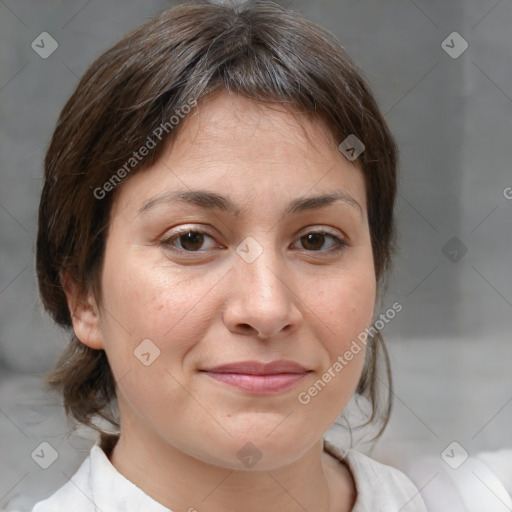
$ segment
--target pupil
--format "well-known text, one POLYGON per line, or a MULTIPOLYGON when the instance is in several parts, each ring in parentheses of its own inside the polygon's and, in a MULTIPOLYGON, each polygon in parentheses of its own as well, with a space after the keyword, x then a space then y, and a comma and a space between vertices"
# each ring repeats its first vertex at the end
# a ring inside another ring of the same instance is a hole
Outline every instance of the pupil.
POLYGON ((203 242, 204 238, 201 233, 193 232, 189 232, 185 235, 182 235, 182 238, 184 238, 184 242, 182 239, 182 246, 186 249, 192 250, 196 250, 200 248, 203 242))
POLYGON ((324 235, 322 234, 309 234, 305 236, 306 240, 306 246, 310 245, 309 249, 312 250, 318 250, 322 247, 324 235), (315 245, 315 240, 316 242, 320 241, 321 243, 315 247, 312 247, 311 246, 310 242, 313 242, 313 246, 315 245))

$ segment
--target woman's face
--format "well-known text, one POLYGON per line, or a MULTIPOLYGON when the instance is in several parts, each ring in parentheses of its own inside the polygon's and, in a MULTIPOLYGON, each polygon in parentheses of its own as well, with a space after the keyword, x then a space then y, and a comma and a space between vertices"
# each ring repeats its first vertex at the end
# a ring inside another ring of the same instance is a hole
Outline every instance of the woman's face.
POLYGON ((113 205, 101 277, 102 299, 96 326, 78 336, 86 345, 105 349, 116 380, 123 435, 165 450, 171 447, 206 462, 232 468, 252 467, 246 460, 256 460, 255 469, 271 469, 294 461, 319 441, 346 406, 357 385, 365 358, 362 349, 337 372, 333 366, 372 321, 376 287, 362 171, 341 154, 323 125, 306 121, 276 108, 271 109, 223 91, 187 119, 174 143, 157 163, 130 178, 119 188, 113 205), (265 367, 244 362, 265 364, 278 361, 286 363, 265 367), (329 200, 312 199, 327 194, 329 200), (318 384, 326 372, 331 376, 318 384), (232 367, 213 371, 224 364, 232 367), (317 382, 316 391, 307 391, 317 382))

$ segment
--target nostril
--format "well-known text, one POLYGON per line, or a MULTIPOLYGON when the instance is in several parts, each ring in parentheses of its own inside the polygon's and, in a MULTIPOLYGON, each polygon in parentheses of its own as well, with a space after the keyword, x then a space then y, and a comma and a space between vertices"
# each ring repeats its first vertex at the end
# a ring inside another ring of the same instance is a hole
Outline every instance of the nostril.
POLYGON ((245 323, 240 323, 239 325, 238 323, 239 332, 245 335, 251 335, 255 334, 259 335, 258 330, 249 324, 245 323))

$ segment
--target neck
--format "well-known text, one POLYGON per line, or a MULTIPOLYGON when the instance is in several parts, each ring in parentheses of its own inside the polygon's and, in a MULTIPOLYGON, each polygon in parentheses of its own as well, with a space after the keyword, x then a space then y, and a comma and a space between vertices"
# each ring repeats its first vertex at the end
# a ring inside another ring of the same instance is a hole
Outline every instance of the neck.
POLYGON ((123 434, 115 446, 110 457, 112 463, 117 470, 160 504, 176 512, 186 511, 215 512, 232 512, 240 510, 254 512, 263 510, 285 512, 312 510, 320 512, 350 511, 354 500, 350 485, 343 481, 344 466, 323 451, 323 440, 319 441, 301 457, 289 465, 270 471, 234 470, 206 463, 183 452, 168 444, 163 445, 148 438, 130 439, 130 432, 123 434))

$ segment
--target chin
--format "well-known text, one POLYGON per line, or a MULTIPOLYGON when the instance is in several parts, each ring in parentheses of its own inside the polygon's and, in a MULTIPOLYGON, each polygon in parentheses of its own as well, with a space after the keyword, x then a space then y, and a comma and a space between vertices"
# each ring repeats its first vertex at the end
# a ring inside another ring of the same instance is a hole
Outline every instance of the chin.
POLYGON ((276 424, 270 429, 254 430, 252 434, 248 432, 221 440, 210 439, 205 449, 198 457, 205 462, 232 470, 267 471, 275 470, 293 463, 307 451, 315 441, 310 444, 304 435, 293 435, 285 430, 277 435, 276 424), (211 452, 214 445, 216 452, 211 452))

